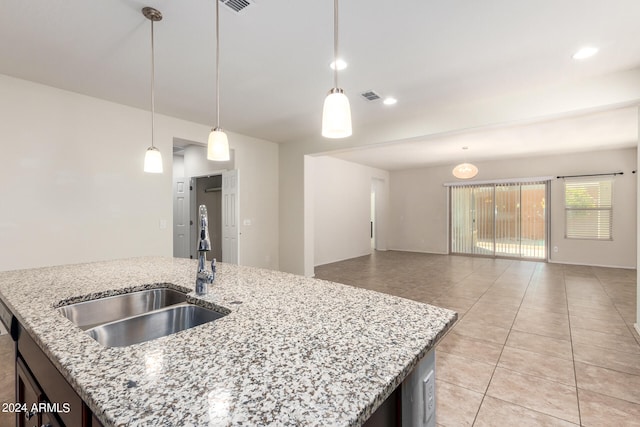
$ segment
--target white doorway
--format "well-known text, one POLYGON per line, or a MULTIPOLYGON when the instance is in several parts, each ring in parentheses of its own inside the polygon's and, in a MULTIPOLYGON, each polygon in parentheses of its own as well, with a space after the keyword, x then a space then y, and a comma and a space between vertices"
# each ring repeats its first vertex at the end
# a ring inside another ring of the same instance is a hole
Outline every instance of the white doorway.
POLYGON ((372 177, 370 191, 370 227, 371 251, 380 250, 386 250, 386 222, 388 198, 388 193, 387 182, 383 179, 376 177, 372 177))
POLYGON ((377 225, 376 216, 376 198, 375 185, 372 185, 371 192, 370 220, 370 233, 371 243, 370 243, 372 251, 376 249, 376 223, 377 225))
POLYGON ((223 172, 222 177, 222 261, 228 263, 239 264, 240 260, 239 255, 239 208, 239 171, 236 169, 223 172))
POLYGON ((174 257, 197 258, 197 223, 198 205, 204 203, 207 207, 211 240, 214 251, 209 252, 206 257, 228 262, 238 262, 239 242, 238 238, 240 229, 237 225, 239 216, 239 187, 237 183, 238 173, 235 169, 235 150, 230 149, 230 160, 222 162, 207 160, 207 148, 199 143, 178 138, 174 138, 173 172, 173 203, 174 207, 173 224, 174 257), (233 220, 226 222, 236 226, 227 230, 228 240, 234 242, 229 260, 224 252, 222 225, 225 220, 224 215, 233 215, 233 220), (231 188, 223 189, 223 176, 227 175, 235 177, 236 186, 232 190, 234 196, 227 198, 233 204, 226 209, 222 201, 226 193, 231 188), (200 201, 196 195, 198 188, 201 190, 200 201))
POLYGON ((236 264, 240 262, 239 252, 240 248, 239 238, 240 232, 239 223, 239 171, 236 169, 228 171, 223 171, 202 176, 174 179, 174 257, 197 258, 196 248, 198 236, 197 223, 198 207, 203 204, 207 207, 209 230, 212 249, 207 255, 208 260, 215 258, 223 262, 236 264))
POLYGON ((196 250, 198 241, 199 205, 205 205, 207 209, 209 235, 211 243, 211 249, 207 254, 207 260, 217 259, 222 260, 222 195, 222 174, 216 174, 207 176, 191 178, 191 187, 194 201, 193 199, 191 206, 191 223, 194 224, 191 228, 192 242, 190 254, 190 258, 197 258, 196 250))
POLYGON ((190 254, 191 231, 190 228, 190 186, 189 179, 184 177, 174 178, 173 183, 173 253, 174 257, 189 258, 190 254))
MULTIPOLYGON (((203 194, 200 198, 194 196, 191 205, 191 218, 192 224, 197 224, 198 204, 206 204, 209 218, 209 232, 213 249, 207 255, 208 260, 214 258, 227 263, 239 264, 239 228, 238 224, 239 218, 239 171, 235 169, 204 177, 192 178, 192 187, 197 195, 203 194)), ((197 242, 197 232, 196 227, 192 225, 192 232, 193 242, 197 242)), ((192 244, 191 257, 196 258, 196 244, 192 244)))

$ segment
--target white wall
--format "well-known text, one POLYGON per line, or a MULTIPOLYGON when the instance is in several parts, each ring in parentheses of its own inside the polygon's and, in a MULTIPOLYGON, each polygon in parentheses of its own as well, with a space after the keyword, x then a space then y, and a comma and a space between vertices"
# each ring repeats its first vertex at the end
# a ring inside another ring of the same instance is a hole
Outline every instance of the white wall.
MULTIPOLYGON (((0 137, 2 141, 2 167, 0 171, 0 192, 3 200, 0 212, 0 270, 6 270, 148 255, 172 256, 172 147, 174 137, 194 141, 205 140, 210 130, 207 126, 156 114, 156 146, 162 151, 165 173, 160 175, 143 173, 144 150, 150 145, 150 112, 97 99, 6 76, 0 75, 0 137), (161 221, 166 222, 166 228, 161 228, 161 221)), ((262 148, 258 141, 247 137, 229 141, 235 150, 239 166, 251 171, 248 177, 265 172, 266 179, 248 178, 241 202, 247 216, 263 209, 269 213, 260 220, 261 233, 248 232, 250 241, 255 244, 246 256, 247 261, 255 261, 271 253, 271 262, 277 264, 277 241, 261 242, 262 238, 277 236, 277 145, 266 142, 262 148), (245 199, 255 195, 260 199, 249 202, 245 199)))
MULTIPOLYGON (((640 273, 636 273, 637 278, 636 303, 637 314, 635 326, 636 331, 640 334, 640 273)), ((640 234, 637 239, 637 266, 640 266, 640 234)), ((640 188, 640 173, 636 173, 637 176, 636 181, 639 190, 640 188)), ((640 216, 637 216, 637 232, 640 232, 640 216)), ((640 165, 640 148, 637 152, 637 164, 640 165)), ((637 202, 637 212, 640 212, 640 197, 638 197, 637 202)), ((640 126, 638 129, 638 146, 640 147, 640 126)), ((638 108, 638 112, 639 122, 640 124, 640 108, 638 108)))
MULTIPOLYGON (((183 159, 183 175, 174 175, 177 177, 196 177, 205 176, 211 174, 216 174, 226 170, 231 170, 235 168, 235 150, 230 149, 230 160, 225 162, 211 161, 207 159, 207 150, 205 146, 194 143, 185 147, 183 159)), ((238 136, 234 135, 236 138, 233 143, 237 142, 238 136)))
POLYGON ((377 144, 404 138, 429 137, 502 124, 528 123, 541 120, 634 104, 640 97, 640 67, 623 72, 586 79, 576 83, 555 85, 543 88, 535 87, 501 96, 487 98, 453 106, 440 106, 427 110, 416 110, 415 114, 394 120, 392 125, 385 121, 355 128, 353 136, 341 140, 329 141, 320 137, 319 129, 307 139, 292 141, 280 145, 280 207, 280 269, 286 271, 301 274, 305 274, 305 266, 310 264, 305 253, 310 246, 305 240, 305 224, 310 214, 305 211, 305 180, 304 155, 326 154, 330 151, 377 144))
POLYGON ((449 179, 451 168, 447 166, 401 171, 390 172, 390 181, 389 249, 443 254, 448 252, 447 239, 448 228, 447 199, 447 189, 441 185, 449 179))
POLYGON ((174 155, 173 158, 173 166, 172 173, 173 177, 184 177, 185 175, 185 171, 184 156, 182 155, 174 155))
POLYGON ((165 174, 160 175, 143 173, 144 150, 151 144, 150 116, 148 112, 0 75, 0 110, 3 165, 0 169, 0 192, 3 200, 0 212, 0 270, 99 260, 138 255, 171 255, 172 229, 171 198, 162 197, 164 189, 171 187, 172 136, 170 130, 171 124, 158 116, 155 143, 163 155, 165 174), (166 221, 167 227, 160 230, 159 221, 166 221))
MULTIPOLYGON (((637 181, 632 172, 637 167, 637 149, 629 149, 604 151, 476 163, 480 172, 474 180, 601 173, 624 171, 624 175, 615 177, 614 196, 613 241, 570 240, 564 238, 564 209, 563 180, 553 179, 551 186, 550 212, 551 216, 551 247, 558 246, 558 253, 551 253, 551 261, 555 262, 636 268, 636 243, 637 181)), ((390 240, 389 245, 390 249, 436 253, 448 253, 448 219, 447 190, 442 183, 455 181, 451 174, 452 165, 392 172, 390 188, 390 240)))
POLYGON ((303 275, 310 277, 315 276, 315 185, 315 166, 316 162, 314 157, 304 155, 304 198, 303 202, 304 210, 304 222, 303 227, 304 251, 302 255, 304 256, 304 266, 303 275))
POLYGON ((279 174, 279 256, 280 270, 296 274, 309 276, 313 274, 312 270, 313 262, 313 254, 308 254, 308 250, 312 247, 314 241, 308 242, 309 234, 313 230, 311 214, 312 216, 313 204, 305 193, 305 184, 311 179, 305 171, 305 163, 304 148, 297 144, 286 144, 286 150, 281 143, 279 153, 279 163, 280 167, 279 174), (308 208, 305 210, 305 202, 308 208))
MULTIPOLYGON (((373 179, 377 178, 389 184, 389 172, 326 156, 312 157, 314 185, 313 191, 314 207, 313 219, 314 227, 314 266, 365 255, 371 253, 370 225, 371 209, 371 195, 373 179)), ((386 185, 382 185, 377 194, 378 234, 378 247, 385 250, 386 244, 385 220, 388 200, 386 185)))
POLYGON ((206 148, 202 146, 188 146, 185 151, 184 162, 184 176, 190 177, 207 175, 236 167, 239 171, 240 193, 239 205, 240 225, 240 264, 275 269, 279 268, 278 236, 278 144, 227 131, 230 144, 233 148, 232 159, 228 162, 214 162, 206 160, 206 148))

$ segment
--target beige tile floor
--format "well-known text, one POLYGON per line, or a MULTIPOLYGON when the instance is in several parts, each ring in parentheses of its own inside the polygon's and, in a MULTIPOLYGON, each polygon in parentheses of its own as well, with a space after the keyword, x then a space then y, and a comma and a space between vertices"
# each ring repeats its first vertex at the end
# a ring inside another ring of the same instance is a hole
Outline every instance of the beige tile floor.
POLYGON ((396 295, 449 308, 458 312, 460 320, 436 347, 437 421, 438 426, 640 426, 640 338, 633 328, 636 314, 636 271, 632 270, 552 264, 535 262, 386 251, 363 257, 317 267, 316 277, 396 295))
MULTIPOLYGON (((13 360, 14 356, 14 343, 8 334, 0 335, 0 406, 4 403, 10 403, 15 401, 15 372, 13 360)), ((15 413, 3 412, 0 407, 0 427, 11 427, 15 426, 15 413)))

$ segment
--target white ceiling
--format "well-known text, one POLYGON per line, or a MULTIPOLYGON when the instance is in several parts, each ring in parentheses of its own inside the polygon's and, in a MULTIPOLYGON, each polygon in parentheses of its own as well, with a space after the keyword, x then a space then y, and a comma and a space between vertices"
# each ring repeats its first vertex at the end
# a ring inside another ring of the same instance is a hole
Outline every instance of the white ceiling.
POLYGON ((386 170, 396 170, 416 168, 426 165, 432 165, 479 161, 500 158, 512 158, 543 155, 632 147, 637 146, 638 136, 638 107, 628 107, 600 112, 528 124, 488 127, 480 130, 459 132, 427 138, 420 138, 334 152, 332 156, 346 160, 386 170), (465 152, 462 147, 468 147, 465 152))
MULTIPOLYGON (((384 0, 341 0, 340 5, 340 49, 350 67, 340 73, 340 84, 351 99, 354 137, 373 125, 387 127, 383 143, 338 154, 342 158, 390 169, 457 161, 463 145, 469 145, 468 159, 574 150, 578 147, 628 146, 637 142, 637 115, 629 108, 540 123, 447 134, 436 138, 419 133, 408 136, 401 125, 404 118, 465 102, 515 94, 522 91, 581 81, 640 67, 640 3, 636 0, 482 0, 407 0, 400 2, 384 0), (372 89, 400 100, 394 107, 366 102, 357 94, 372 89), (577 63, 570 56, 586 43, 600 47, 597 57, 577 63), (389 143, 403 142, 391 150, 389 143)), ((156 112, 202 123, 214 125, 214 4, 212 0, 165 1, 115 0, 16 0, 2 2, 0 17, 0 73, 149 110, 150 46, 150 24, 139 11, 145 6, 156 7, 165 17, 155 25, 156 67, 156 112)), ((276 142, 302 141, 318 136, 323 98, 332 84, 332 1, 252 0, 253 4, 238 14, 221 5, 221 125, 225 129, 276 142)))

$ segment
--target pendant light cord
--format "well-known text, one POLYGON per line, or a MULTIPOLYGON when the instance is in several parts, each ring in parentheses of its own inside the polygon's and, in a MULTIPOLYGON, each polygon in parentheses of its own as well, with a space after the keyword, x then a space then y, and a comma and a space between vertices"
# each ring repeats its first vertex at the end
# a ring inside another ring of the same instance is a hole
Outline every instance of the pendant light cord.
POLYGON ((155 80, 155 69, 154 46, 154 21, 155 20, 151 19, 151 78, 151 110, 152 114, 151 118, 152 124, 152 129, 151 127, 152 135, 151 146, 154 147, 154 126, 155 106, 154 108, 155 102, 154 92, 155 80))
POLYGON ((219 128, 220 120, 220 105, 219 82, 219 54, 220 50, 219 33, 219 0, 214 0, 216 4, 216 66, 216 128, 219 128))
POLYGON ((338 89, 338 0, 334 0, 334 87, 338 89))

